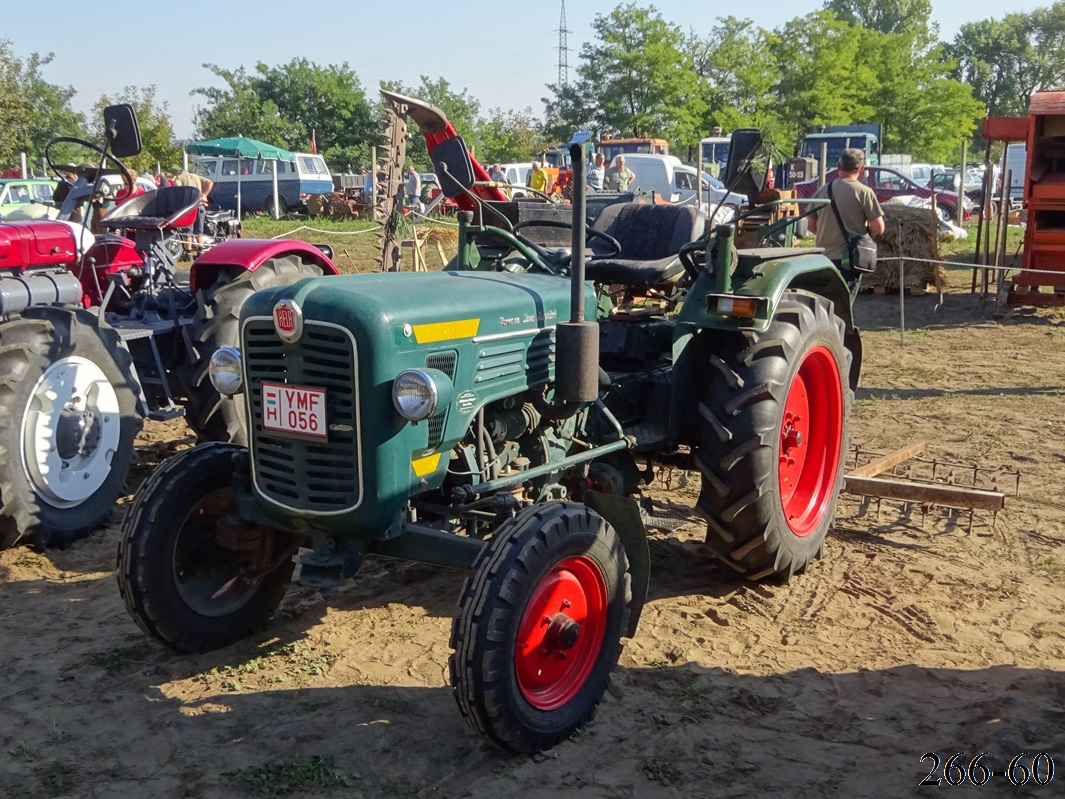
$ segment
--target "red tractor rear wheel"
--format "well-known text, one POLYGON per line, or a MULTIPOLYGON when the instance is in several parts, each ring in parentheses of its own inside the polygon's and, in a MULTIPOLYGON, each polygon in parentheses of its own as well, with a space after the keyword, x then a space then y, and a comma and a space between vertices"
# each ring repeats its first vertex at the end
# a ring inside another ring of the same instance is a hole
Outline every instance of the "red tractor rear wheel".
POLYGON ((742 347, 722 348, 710 354, 712 377, 705 401, 699 407, 701 446, 696 456, 703 480, 697 508, 708 521, 707 542, 719 559, 751 581, 775 576, 786 579, 805 569, 811 559, 818 555, 833 520, 842 483, 853 392, 844 376, 850 374, 851 354, 844 345, 845 327, 828 298, 802 291, 786 291, 766 332, 743 334, 742 347))

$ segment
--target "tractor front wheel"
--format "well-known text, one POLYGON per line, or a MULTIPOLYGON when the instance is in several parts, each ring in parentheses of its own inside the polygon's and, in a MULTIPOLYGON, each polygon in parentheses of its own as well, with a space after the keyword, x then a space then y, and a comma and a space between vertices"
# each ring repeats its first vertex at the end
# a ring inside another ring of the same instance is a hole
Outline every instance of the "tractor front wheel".
POLYGON ((553 502, 527 508, 502 525, 475 563, 473 573, 465 583, 452 629, 450 667, 451 681, 461 713, 476 731, 497 747, 521 753, 533 753, 554 746, 591 718, 619 656, 631 599, 628 563, 620 538, 605 520, 581 504, 553 502))
POLYGON ((228 397, 221 396, 209 379, 208 368, 211 356, 221 347, 240 347, 239 319, 242 306, 249 296, 258 290, 288 285, 308 277, 321 276, 321 267, 302 261, 298 256, 290 255, 267 260, 253 272, 234 269, 221 271, 212 286, 197 291, 197 311, 189 330, 193 348, 178 373, 183 382, 188 401, 186 421, 202 441, 220 441, 246 446, 248 442, 245 417, 246 398, 243 393, 228 397))
POLYGON ((182 451, 165 461, 139 489, 124 522, 117 557, 117 582, 128 612, 144 632, 177 651, 198 653, 224 647, 262 629, 283 598, 294 569, 295 542, 272 530, 246 525, 231 516, 234 456, 243 449, 229 444, 211 443, 182 451))
POLYGON ((842 482, 853 393, 845 376, 850 374, 851 355, 844 343, 846 327, 827 298, 804 291, 786 290, 765 333, 743 333, 741 339, 725 339, 741 347, 719 347, 708 354, 710 379, 705 401, 699 406, 700 444, 696 459, 703 478, 698 508, 708 523, 706 542, 719 559, 752 582, 770 577, 791 578, 819 554, 833 520, 842 482))

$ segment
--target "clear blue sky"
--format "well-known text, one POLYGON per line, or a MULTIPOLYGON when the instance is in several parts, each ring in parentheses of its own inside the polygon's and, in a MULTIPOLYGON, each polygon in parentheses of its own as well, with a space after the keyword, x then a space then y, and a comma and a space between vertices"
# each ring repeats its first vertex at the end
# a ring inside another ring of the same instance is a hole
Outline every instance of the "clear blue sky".
MULTIPOLYGON (((260 0, 248 4, 199 2, 168 4, 146 0, 110 0, 106 3, 54 0, 45 4, 31 0, 9 0, 5 5, 0 37, 10 39, 18 57, 54 51, 56 60, 44 71, 48 81, 76 87, 75 108, 88 112, 101 94, 115 94, 125 85, 156 85, 159 98, 166 102, 179 138, 192 134, 192 116, 198 101, 189 92, 214 80, 201 64, 214 63, 227 68, 252 67, 259 61, 274 65, 302 56, 320 64, 349 62, 370 95, 382 79, 416 83, 422 74, 445 77, 454 87, 465 88, 487 108, 531 108, 540 117, 545 86, 557 78, 560 0, 541 0, 532 4, 494 0, 376 0, 296 2, 289 0, 260 0), (242 17, 237 9, 255 9, 242 17)), ((823 6, 822 0, 764 0, 741 8, 694 0, 658 0, 654 4, 666 19, 686 29, 708 31, 720 15, 751 16, 757 24, 771 28, 823 6)), ((942 38, 951 39, 962 23, 1050 5, 1051 0, 1014 0, 1007 4, 985 0, 933 0, 933 18, 940 26, 942 38)), ((570 70, 577 64, 581 44, 591 38, 591 20, 619 4, 613 0, 566 0, 570 70)))

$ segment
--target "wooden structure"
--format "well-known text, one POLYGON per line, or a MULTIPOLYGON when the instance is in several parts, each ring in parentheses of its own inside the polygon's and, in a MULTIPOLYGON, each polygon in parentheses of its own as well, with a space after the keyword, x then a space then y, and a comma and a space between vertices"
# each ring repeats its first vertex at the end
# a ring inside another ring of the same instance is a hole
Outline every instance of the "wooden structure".
MULTIPOLYGON (((739 248, 752 248, 758 246, 758 232, 764 227, 768 226, 788 217, 797 217, 799 213, 799 203, 782 202, 767 211, 750 214, 743 219, 739 221, 735 235, 735 246, 739 248)), ((755 207, 775 201, 786 201, 795 199, 796 193, 794 189, 779 189, 767 187, 751 201, 751 207, 755 207)))
POLYGON ((1041 91, 1033 94, 1030 104, 1027 137, 1027 168, 1023 191, 1023 202, 1028 211, 1028 222, 1025 234, 1021 273, 1013 277, 1008 302, 1045 305, 1065 305, 1065 91, 1041 91), (1050 287, 1050 292, 1039 293, 1040 287, 1050 287))

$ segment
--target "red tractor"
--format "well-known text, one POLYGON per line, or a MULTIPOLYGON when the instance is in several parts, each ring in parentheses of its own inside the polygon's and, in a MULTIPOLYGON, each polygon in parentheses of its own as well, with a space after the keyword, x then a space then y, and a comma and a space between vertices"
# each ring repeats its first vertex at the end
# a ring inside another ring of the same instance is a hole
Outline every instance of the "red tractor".
POLYGON ((134 180, 122 160, 141 152, 140 135, 131 105, 105 108, 105 146, 66 137, 52 141, 45 152, 50 168, 63 179, 57 189, 58 219, 0 223, 0 550, 23 540, 36 547, 65 546, 103 522, 126 489, 126 477, 133 458, 133 443, 144 418, 165 420, 183 416, 201 439, 246 443, 243 399, 222 398, 206 376, 212 354, 239 341, 239 313, 245 299, 258 289, 293 283, 306 277, 338 273, 327 249, 295 241, 233 239, 217 245, 198 258, 187 271, 178 268, 184 232, 194 223, 202 197, 195 187, 168 186, 137 195, 103 215, 107 175, 120 175, 131 195, 134 180), (57 165, 52 161, 56 143, 86 147, 99 156, 96 166, 57 165))

